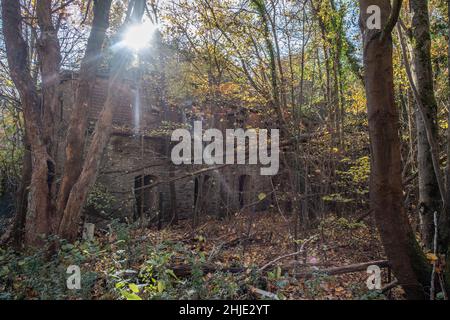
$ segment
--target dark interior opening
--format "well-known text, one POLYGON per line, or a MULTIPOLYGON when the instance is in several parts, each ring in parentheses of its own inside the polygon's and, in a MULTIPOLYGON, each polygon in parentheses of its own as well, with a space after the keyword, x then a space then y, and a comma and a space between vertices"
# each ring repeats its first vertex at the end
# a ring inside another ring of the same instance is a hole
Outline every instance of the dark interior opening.
POLYGON ((199 212, 206 210, 206 205, 205 205, 208 200, 208 195, 211 190, 212 184, 211 186, 212 181, 211 177, 207 175, 204 176, 195 178, 194 195, 194 203, 195 209, 196 207, 199 212))
POLYGON ((249 204, 249 196, 250 180, 250 176, 246 175, 241 175, 239 178, 239 208, 241 209, 245 207, 245 206, 249 204))
POLYGON ((159 204, 158 205, 159 199, 158 194, 156 188, 145 188, 150 186, 156 182, 156 177, 149 175, 140 175, 135 178, 134 183, 135 205, 135 218, 138 219, 138 218, 150 215, 154 210, 158 210, 159 204))

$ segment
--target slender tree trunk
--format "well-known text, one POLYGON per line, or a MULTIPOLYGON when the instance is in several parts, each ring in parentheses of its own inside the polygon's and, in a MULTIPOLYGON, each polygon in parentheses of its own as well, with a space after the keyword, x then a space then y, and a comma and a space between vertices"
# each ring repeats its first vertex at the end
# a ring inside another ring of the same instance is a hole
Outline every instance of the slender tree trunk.
MULTIPOLYGON (((389 0, 360 0, 361 18, 364 35, 364 58, 366 93, 371 144, 371 168, 370 195, 371 203, 386 254, 392 266, 393 272, 404 289, 409 299, 424 299, 426 295, 423 287, 429 283, 428 264, 415 238, 403 206, 402 172, 401 163, 399 129, 399 118, 394 96, 392 51, 393 53, 391 32, 397 18, 389 0), (366 11, 370 5, 377 5, 381 8, 383 30, 370 30, 365 26, 369 16, 366 11)), ((397 1, 396 6, 402 4, 397 1)))
MULTIPOLYGON (((450 125, 448 129, 447 132, 447 159, 446 174, 446 178, 447 190, 449 190, 449 192, 447 192, 447 203, 450 203, 450 125)), ((448 8, 448 71, 449 69, 448 76, 448 89, 450 93, 450 0, 447 0, 448 8)), ((449 108, 448 117, 448 123, 450 124, 450 95, 449 93, 448 102, 448 110, 449 108)), ((447 206, 447 209, 450 209, 450 206, 447 206)), ((447 213, 447 216, 449 216, 449 213, 447 213)))
MULTIPOLYGON (((433 124, 426 115, 427 115, 427 111, 421 100, 419 92, 416 86, 409 62, 407 58, 407 53, 405 41, 403 35, 402 29, 398 27, 398 32, 405 68, 408 78, 413 96, 419 113, 421 114, 428 143, 435 176, 437 182, 440 198, 443 204, 444 211, 445 213, 448 207, 446 203, 447 195, 447 190, 441 170, 439 158, 439 149, 438 142, 433 133, 433 124)), ((443 230, 440 230, 438 239, 439 241, 440 252, 442 248, 442 240, 444 236, 443 230)), ((443 225, 442 221, 446 219, 446 214, 440 214, 440 225, 443 225)))
MULTIPOLYGON (((122 77, 125 70, 131 58, 131 54, 125 49, 121 49, 114 57, 111 63, 113 69, 108 88, 107 97, 100 114, 96 126, 83 166, 83 168, 77 181, 70 192, 59 228, 59 236, 72 242, 76 239, 82 210, 89 192, 96 180, 104 151, 109 141, 112 132, 113 116, 122 95, 123 90, 126 90, 122 77)), ((137 0, 133 2, 133 10, 131 13, 131 23, 140 23, 145 9, 145 0, 137 0)))
POLYGON ((431 250, 433 246, 434 228, 433 216, 435 212, 440 213, 442 205, 439 187, 434 170, 433 161, 424 120, 429 122, 432 129, 431 134, 433 135, 432 139, 437 140, 438 133, 437 116, 437 104, 434 93, 433 74, 431 60, 431 47, 430 26, 428 8, 428 1, 420 0, 410 0, 410 5, 412 16, 411 40, 412 67, 411 69, 415 85, 424 109, 424 115, 427 119, 423 119, 421 112, 416 112, 417 116, 416 120, 418 141, 419 193, 422 241, 427 249, 431 250))
POLYGON ((78 234, 78 229, 82 210, 89 192, 96 180, 104 151, 109 141, 112 130, 113 115, 122 94, 121 85, 122 79, 120 75, 124 70, 124 65, 127 63, 117 61, 120 65, 114 78, 110 82, 107 97, 97 123, 84 163, 83 168, 77 181, 70 192, 61 222, 59 226, 59 234, 61 238, 71 241, 75 240, 78 234))
MULTIPOLYGON (((446 242, 443 244, 447 246, 446 268, 445 273, 445 280, 447 292, 448 294, 450 291, 450 205, 448 205, 450 202, 450 126, 447 132, 447 163, 446 174, 447 194, 445 216, 440 222, 441 230, 441 239, 446 242)), ((449 72, 448 77, 448 89, 450 93, 450 0, 447 0, 448 9, 447 13, 448 23, 448 68, 449 72)), ((448 107, 449 111, 448 116, 448 122, 450 125, 450 94, 448 100, 448 107)))
POLYGON ((12 232, 11 237, 12 244, 16 247, 20 248, 23 244, 27 209, 28 189, 30 185, 31 178, 32 172, 32 160, 29 143, 25 132, 24 143, 24 154, 22 162, 22 166, 21 179, 20 185, 16 193, 16 213, 14 219, 12 232))
POLYGON ((102 60, 101 56, 102 48, 105 39, 106 31, 109 25, 109 15, 112 0, 94 1, 94 15, 92 28, 87 45, 85 56, 82 63, 79 76, 75 104, 71 116, 67 133, 66 141, 64 171, 61 180, 61 184, 57 200, 57 208, 58 218, 56 223, 59 225, 71 190, 78 178, 81 172, 83 163, 83 153, 79 150, 84 150, 85 138, 87 123, 87 116, 90 103, 91 95, 96 79, 98 68, 102 60))
POLYGON ((337 10, 334 0, 330 0, 330 5, 332 10, 331 15, 331 19, 333 27, 332 33, 335 37, 335 42, 333 45, 333 51, 334 59, 333 64, 334 80, 335 112, 334 110, 336 122, 337 141, 340 148, 344 148, 344 100, 342 82, 342 65, 341 61, 342 55, 343 36, 342 21, 341 12, 337 10))

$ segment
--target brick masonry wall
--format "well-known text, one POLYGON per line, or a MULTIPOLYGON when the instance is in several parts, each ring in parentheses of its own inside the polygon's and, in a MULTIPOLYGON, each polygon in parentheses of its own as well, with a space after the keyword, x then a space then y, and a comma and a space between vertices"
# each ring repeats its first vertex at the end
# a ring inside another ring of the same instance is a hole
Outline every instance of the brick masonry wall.
MULTIPOLYGON (((125 90, 114 118, 115 129, 103 158, 100 172, 97 182, 107 188, 109 192, 116 199, 112 218, 124 218, 133 219, 136 204, 134 192, 135 178, 142 175, 151 176, 162 182, 153 192, 161 195, 161 215, 166 222, 171 220, 170 188, 167 182, 170 178, 169 173, 172 167, 175 177, 181 177, 205 167, 197 165, 188 165, 174 166, 166 156, 167 148, 165 139, 161 137, 148 137, 142 138, 133 134, 135 108, 137 92, 141 94, 139 98, 141 111, 141 127, 149 131, 157 129, 161 123, 162 112, 157 107, 154 97, 149 97, 142 93, 148 94, 149 90, 142 89, 138 91, 129 83, 123 83, 129 90, 125 90)), ((211 215, 221 217, 234 214, 240 210, 239 181, 241 176, 248 176, 246 186, 246 205, 257 202, 259 193, 264 193, 268 195, 267 199, 253 207, 257 210, 266 209, 270 203, 271 186, 269 177, 259 175, 259 166, 253 165, 234 165, 204 174, 210 177, 202 193, 205 203, 204 211, 211 215)), ((195 204, 195 176, 175 181, 176 199, 176 209, 180 218, 188 218, 193 215, 195 204)), ((67 78, 62 84, 60 137, 62 142, 73 105, 76 82, 72 77, 67 78)), ((108 82, 106 78, 99 77, 95 86, 88 117, 92 129, 105 101, 108 82)), ((180 121, 181 116, 171 109, 167 116, 172 122, 180 121)), ((64 157, 64 141, 59 146, 59 158, 64 157)), ((58 172, 63 170, 59 167, 58 172)))

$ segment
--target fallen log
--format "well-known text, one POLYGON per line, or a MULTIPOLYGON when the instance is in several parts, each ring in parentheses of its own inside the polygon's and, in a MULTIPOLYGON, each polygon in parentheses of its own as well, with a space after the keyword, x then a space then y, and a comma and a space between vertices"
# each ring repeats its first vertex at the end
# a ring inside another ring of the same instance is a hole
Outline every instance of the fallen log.
POLYGON ((324 274, 330 276, 336 275, 340 275, 350 273, 366 271, 369 266, 375 265, 381 268, 385 268, 389 267, 389 262, 386 260, 382 260, 378 261, 374 261, 365 263, 354 264, 345 266, 337 267, 333 267, 325 269, 319 270, 321 269, 296 273, 293 275, 297 278, 309 278, 317 274, 324 274))
MULTIPOLYGON (((202 265, 200 268, 203 273, 205 274, 218 272, 222 272, 227 273, 225 272, 236 274, 245 272, 247 270, 244 268, 238 267, 220 268, 216 266, 212 265, 202 265)), ((194 267, 190 265, 176 265, 178 266, 173 266, 169 268, 173 271, 176 276, 181 278, 186 277, 188 277, 192 275, 194 267)))
MULTIPOLYGON (((387 260, 381 260, 379 261, 375 261, 350 265, 346 266, 334 267, 323 269, 311 270, 299 272, 293 275, 297 278, 308 278, 318 273, 325 274, 330 276, 334 275, 338 275, 356 272, 366 271, 369 266, 376 265, 382 268, 386 268, 390 266, 387 260)), ((249 269, 240 267, 227 267, 221 268, 212 264, 206 264, 199 267, 204 274, 219 272, 238 274, 246 272, 249 269)), ((192 265, 176 265, 169 267, 174 273, 178 277, 182 278, 191 276, 194 268, 192 265)), ((322 264, 299 264, 298 267, 304 266, 305 267, 317 266, 322 264)), ((285 267, 281 270, 288 272, 288 268, 285 267)), ((264 270, 268 271, 272 269, 268 267, 264 270)))

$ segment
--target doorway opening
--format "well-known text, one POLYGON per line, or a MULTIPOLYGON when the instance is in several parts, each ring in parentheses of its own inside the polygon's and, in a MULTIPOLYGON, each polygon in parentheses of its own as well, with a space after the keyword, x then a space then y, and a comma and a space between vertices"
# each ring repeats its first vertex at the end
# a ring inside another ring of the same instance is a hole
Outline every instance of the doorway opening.
POLYGON ((158 192, 157 187, 151 188, 149 187, 157 181, 157 177, 150 175, 140 175, 135 177, 134 182, 135 208, 135 220, 143 220, 150 217, 158 212, 159 208, 159 196, 158 192))
POLYGON ((251 177, 248 175, 241 175, 238 182, 239 208, 242 209, 250 205, 251 203, 251 177))

